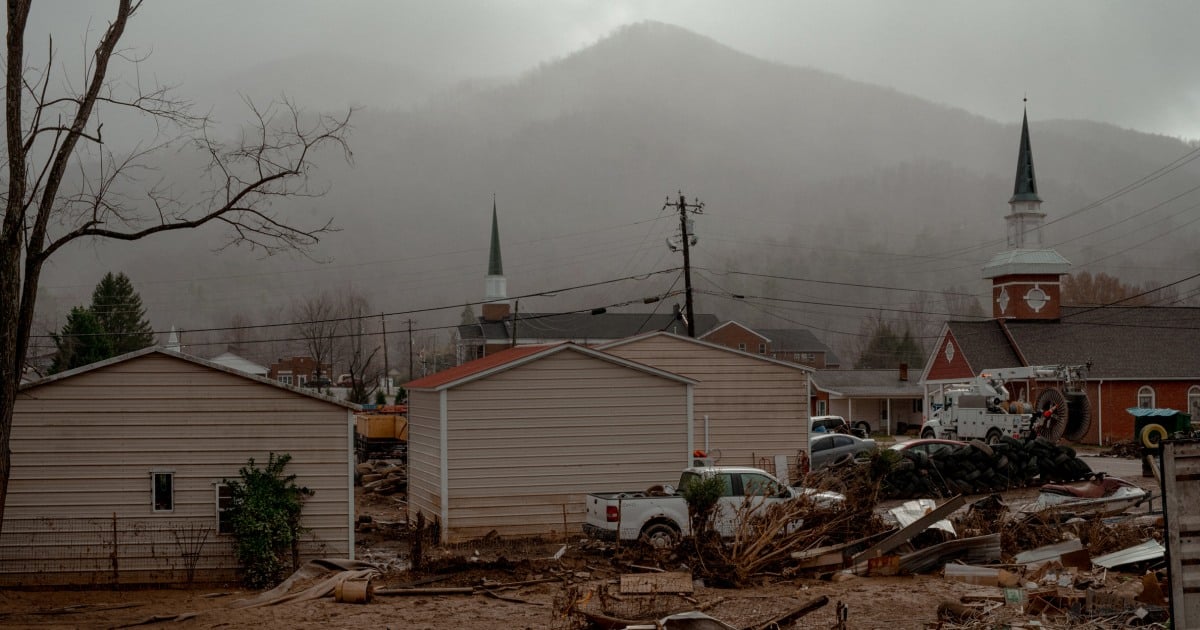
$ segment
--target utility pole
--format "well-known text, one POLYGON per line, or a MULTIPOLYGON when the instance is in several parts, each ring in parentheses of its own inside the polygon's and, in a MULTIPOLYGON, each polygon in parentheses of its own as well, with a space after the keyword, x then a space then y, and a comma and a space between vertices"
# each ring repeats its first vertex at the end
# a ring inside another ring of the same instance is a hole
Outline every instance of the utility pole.
MULTIPOLYGON (((687 203, 683 192, 679 191, 678 201, 673 203, 668 196, 662 209, 673 207, 678 210, 680 219, 680 237, 684 260, 685 296, 685 304, 688 336, 695 338, 695 323, 693 301, 693 295, 690 271, 690 245, 696 244, 696 239, 689 227, 688 213, 697 214, 703 214, 704 203, 696 197, 691 205, 687 203)), ((673 252, 678 248, 668 238, 668 246, 673 252)))
POLYGON ((413 320, 409 319, 407 320, 408 330, 408 379, 412 380, 415 378, 413 370, 413 349, 412 328, 413 320))
POLYGON ((519 312, 519 298, 514 303, 514 309, 512 317, 512 327, 510 348, 516 347, 518 318, 519 312))
POLYGON ((389 371, 388 350, 386 334, 387 334, 384 313, 380 312, 383 348, 384 370, 384 375, 383 373, 385 393, 390 395, 391 391, 389 371))

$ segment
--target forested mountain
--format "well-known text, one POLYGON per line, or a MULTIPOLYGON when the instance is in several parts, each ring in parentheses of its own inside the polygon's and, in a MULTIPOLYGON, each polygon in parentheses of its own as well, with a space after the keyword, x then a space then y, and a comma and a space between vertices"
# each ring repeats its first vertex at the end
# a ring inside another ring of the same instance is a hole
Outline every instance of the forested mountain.
MULTIPOLYGON (((722 274, 728 270, 881 286, 984 293, 978 269, 1002 245, 1022 117, 1020 94, 1013 94, 1011 119, 998 122, 905 94, 811 69, 763 61, 674 26, 646 22, 628 27, 573 55, 545 63, 513 80, 466 83, 440 92, 417 73, 397 73, 396 83, 359 92, 385 101, 409 80, 422 99, 367 102, 354 116, 352 168, 324 155, 318 179, 331 187, 326 197, 288 201, 287 211, 311 223, 331 214, 342 231, 323 240, 311 259, 290 256, 261 259, 240 251, 212 252, 221 243, 215 229, 129 245, 75 248, 47 273, 43 318, 65 317, 77 284, 84 293, 105 270, 125 271, 140 287, 156 329, 223 326, 239 315, 245 322, 280 321, 290 300, 321 287, 366 292, 377 310, 390 312, 444 305, 455 308, 417 316, 423 325, 454 324, 464 303, 482 298, 492 196, 496 194, 510 295, 549 291, 681 264, 662 242, 678 224, 660 211, 665 196, 681 190, 706 202, 705 214, 697 218, 696 285, 708 291, 796 300, 776 303, 700 295, 699 309, 757 324, 811 323, 830 345, 847 349, 862 316, 922 301, 913 293, 722 274), (97 276, 70 281, 85 264, 97 276)), ((1086 121, 1040 120, 1035 93, 1028 102, 1033 149, 1051 243, 1078 266, 1140 280, 1173 281, 1195 266, 1192 197, 1137 215, 1192 186, 1198 169, 1191 164, 1097 208, 1066 216, 1193 150, 1186 142, 1086 121)), ((675 277, 667 275, 636 284, 611 285, 522 301, 521 310, 563 310, 637 299, 666 290, 675 277)), ((923 309, 936 315, 948 306, 926 295, 923 309)), ((171 163, 161 170, 188 179, 187 165, 171 163)))

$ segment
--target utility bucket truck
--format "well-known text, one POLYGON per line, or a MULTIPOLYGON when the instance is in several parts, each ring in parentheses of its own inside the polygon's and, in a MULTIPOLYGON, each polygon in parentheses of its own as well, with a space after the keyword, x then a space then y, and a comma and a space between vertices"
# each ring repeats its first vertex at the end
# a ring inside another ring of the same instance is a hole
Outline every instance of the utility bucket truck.
POLYGON ((1087 365, 1041 365, 986 370, 966 383, 950 385, 934 400, 936 411, 931 414, 922 428, 921 437, 958 440, 980 439, 992 444, 1000 442, 1002 437, 1023 438, 1042 437, 1054 442, 1064 437, 1073 441, 1081 439, 1090 427, 1090 403, 1084 390, 1087 365), (1026 400, 1017 400, 1010 394, 1009 382, 1027 381, 1026 400), (1035 403, 1030 403, 1027 397, 1036 388, 1041 388, 1035 403))

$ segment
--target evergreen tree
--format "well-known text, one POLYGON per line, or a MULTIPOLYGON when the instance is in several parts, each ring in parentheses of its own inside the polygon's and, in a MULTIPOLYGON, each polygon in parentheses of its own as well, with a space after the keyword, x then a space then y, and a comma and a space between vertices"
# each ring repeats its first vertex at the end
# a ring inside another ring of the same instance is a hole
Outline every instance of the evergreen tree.
POLYGON ((53 336, 57 351, 52 363, 50 372, 55 373, 90 364, 114 356, 110 340, 96 315, 89 309, 82 307, 73 307, 61 332, 53 336))
POLYGON ((478 321, 471 305, 470 304, 466 304, 460 314, 460 325, 473 325, 478 323, 478 321))
POLYGON ((925 358, 924 351, 912 334, 907 323, 901 335, 887 322, 877 321, 868 341, 854 366, 859 369, 880 369, 893 368, 902 363, 906 363, 909 367, 919 369, 923 367, 925 358))
POLYGON ((109 334, 112 356, 128 353, 154 344, 156 340, 151 326, 145 318, 145 311, 139 294, 135 291, 129 278, 123 273, 113 274, 109 271, 95 288, 92 297, 91 310, 99 321, 102 329, 109 334))

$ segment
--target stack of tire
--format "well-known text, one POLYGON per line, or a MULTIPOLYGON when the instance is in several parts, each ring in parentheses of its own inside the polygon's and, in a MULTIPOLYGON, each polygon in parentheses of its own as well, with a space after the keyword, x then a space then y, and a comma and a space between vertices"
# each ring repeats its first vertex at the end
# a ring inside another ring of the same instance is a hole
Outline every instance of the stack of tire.
POLYGON ((978 440, 950 449, 943 449, 931 455, 918 450, 900 451, 901 458, 884 479, 883 490, 888 498, 916 498, 988 493, 1052 482, 1069 482, 1088 478, 1092 474, 1089 465, 1077 457, 1075 450, 1066 445, 1058 445, 1044 438, 1020 440, 1009 437, 1002 437, 990 445, 978 440))

